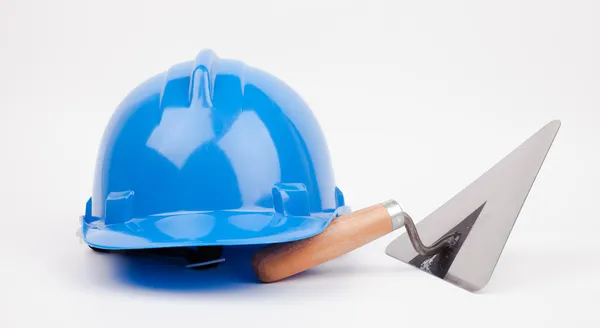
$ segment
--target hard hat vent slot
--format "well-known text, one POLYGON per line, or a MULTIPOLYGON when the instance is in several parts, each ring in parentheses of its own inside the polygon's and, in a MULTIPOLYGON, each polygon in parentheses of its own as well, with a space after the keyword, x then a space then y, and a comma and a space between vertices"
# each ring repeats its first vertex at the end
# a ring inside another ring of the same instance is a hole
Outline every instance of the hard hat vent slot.
POLYGON ((92 198, 90 197, 86 203, 85 216, 85 218, 88 218, 92 216, 92 198))
POLYGON ((120 223, 128 221, 132 217, 133 211, 133 204, 134 192, 130 190, 125 191, 117 192, 111 192, 107 197, 105 206, 106 210, 106 215, 105 224, 109 224, 120 223))
POLYGON ((338 208, 344 206, 345 206, 345 199, 342 191, 336 186, 335 190, 335 194, 336 208, 338 208))
POLYGON ((281 183, 273 185, 272 194, 275 211, 282 215, 291 216, 306 216, 310 215, 309 195, 306 186, 301 183, 281 183))

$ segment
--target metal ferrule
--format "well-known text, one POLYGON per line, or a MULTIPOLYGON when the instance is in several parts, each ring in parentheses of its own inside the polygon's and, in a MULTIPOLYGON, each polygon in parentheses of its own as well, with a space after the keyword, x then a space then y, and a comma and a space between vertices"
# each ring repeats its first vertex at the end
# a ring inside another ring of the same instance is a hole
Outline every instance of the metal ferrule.
POLYGON ((423 244, 419 235, 415 224, 410 215, 403 211, 402 207, 394 200, 389 200, 383 203, 382 203, 387 210, 392 222, 392 229, 395 230, 405 226, 407 231, 408 236, 413 247, 417 253, 423 256, 430 256, 439 252, 444 248, 453 246, 458 240, 459 234, 455 232, 450 232, 441 238, 430 246, 427 246, 423 244))
POLYGON ((403 227, 405 224, 405 213, 401 206, 394 200, 389 200, 382 203, 382 204, 387 210, 392 222, 392 230, 396 230, 403 227))

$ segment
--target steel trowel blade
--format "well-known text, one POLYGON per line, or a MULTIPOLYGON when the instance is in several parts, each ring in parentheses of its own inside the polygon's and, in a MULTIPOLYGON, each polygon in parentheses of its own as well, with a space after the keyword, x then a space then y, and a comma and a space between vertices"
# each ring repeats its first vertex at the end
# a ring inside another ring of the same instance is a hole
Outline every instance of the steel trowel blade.
POLYGON ((432 256, 420 256, 414 249, 406 233, 391 242, 386 249, 386 254, 472 292, 482 289, 490 279, 519 214, 550 148, 561 125, 560 121, 552 121, 541 129, 475 181, 416 225, 418 231, 424 244, 431 244, 449 232, 457 232, 458 236, 452 246, 443 251, 432 256))

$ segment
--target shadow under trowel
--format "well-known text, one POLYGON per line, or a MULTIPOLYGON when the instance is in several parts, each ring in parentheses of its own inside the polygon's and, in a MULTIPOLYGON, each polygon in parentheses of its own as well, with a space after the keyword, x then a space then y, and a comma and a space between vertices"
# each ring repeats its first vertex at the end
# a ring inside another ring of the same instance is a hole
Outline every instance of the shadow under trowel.
POLYGON ((123 254, 101 254, 115 257, 114 268, 115 277, 121 282, 138 287, 154 290, 185 292, 211 291, 235 288, 249 288, 260 285, 251 268, 251 258, 257 247, 245 246, 243 247, 228 247, 223 250, 223 257, 225 261, 220 263, 215 267, 203 269, 194 269, 186 268, 184 262, 174 259, 170 259, 154 256, 123 254))

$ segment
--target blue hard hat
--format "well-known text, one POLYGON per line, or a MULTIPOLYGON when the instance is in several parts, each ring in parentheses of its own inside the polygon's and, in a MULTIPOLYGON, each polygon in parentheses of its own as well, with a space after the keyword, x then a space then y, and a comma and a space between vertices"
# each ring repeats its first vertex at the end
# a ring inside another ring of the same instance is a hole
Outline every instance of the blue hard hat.
POLYGON ((269 74, 238 61, 218 58, 212 50, 204 50, 192 61, 180 63, 146 81, 130 93, 117 108, 105 130, 97 159, 93 191, 81 220, 83 240, 92 248, 104 250, 118 250, 178 247, 266 244, 298 240, 321 233, 334 217, 349 211, 341 191, 336 186, 326 141, 315 117, 305 102, 286 84, 269 74))

